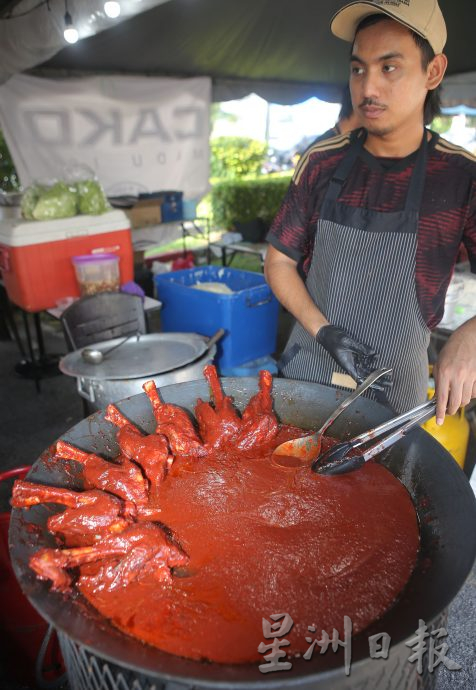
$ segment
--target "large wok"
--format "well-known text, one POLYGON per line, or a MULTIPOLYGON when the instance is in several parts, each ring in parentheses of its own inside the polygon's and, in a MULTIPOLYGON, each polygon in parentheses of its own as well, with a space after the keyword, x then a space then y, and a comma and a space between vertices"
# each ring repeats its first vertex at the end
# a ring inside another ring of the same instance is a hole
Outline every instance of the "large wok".
MULTIPOLYGON (((54 544, 45 529, 45 522, 54 507, 38 506, 29 511, 13 510, 10 531, 10 546, 13 565, 22 589, 39 612, 60 631, 61 639, 71 641, 76 649, 84 649, 96 656, 160 681, 175 681, 187 687, 228 688, 289 687, 314 688, 354 687, 368 677, 370 663, 377 670, 381 680, 368 687, 382 687, 382 664, 399 666, 399 676, 386 687, 409 687, 403 677, 416 666, 406 662, 411 652, 404 644, 417 628, 419 619, 423 619, 429 626, 457 594, 472 566, 476 552, 476 501, 465 476, 451 456, 426 432, 418 428, 379 459, 408 488, 419 517, 421 536, 421 547, 416 568, 396 604, 377 622, 352 640, 352 676, 346 679, 342 670, 343 654, 314 655, 313 661, 295 660, 292 671, 262 675, 257 664, 229 666, 191 661, 161 652, 119 632, 81 599, 73 599, 49 591, 49 584, 36 579, 28 566, 29 556, 41 546, 54 544), (368 635, 386 631, 393 638, 389 662, 369 660, 368 635)), ((273 391, 276 411, 282 421, 315 429, 343 397, 343 392, 315 384, 279 379, 274 382, 273 391)), ((117 452, 114 427, 104 420, 102 412, 97 412, 68 431, 62 438, 82 448, 110 457, 117 452)), ((335 424, 332 433, 344 439, 390 417, 388 410, 371 400, 361 398, 335 424)), ((70 464, 49 463, 49 452, 45 451, 35 463, 28 478, 35 481, 81 489, 81 478, 70 464)), ((206 381, 195 381, 162 388, 162 399, 192 410, 198 397, 209 398, 206 381)), ((148 433, 154 429, 153 416, 145 393, 121 401, 119 408, 148 433)), ((223 380, 225 393, 233 395, 237 406, 242 409, 257 388, 257 378, 230 378, 223 380)))

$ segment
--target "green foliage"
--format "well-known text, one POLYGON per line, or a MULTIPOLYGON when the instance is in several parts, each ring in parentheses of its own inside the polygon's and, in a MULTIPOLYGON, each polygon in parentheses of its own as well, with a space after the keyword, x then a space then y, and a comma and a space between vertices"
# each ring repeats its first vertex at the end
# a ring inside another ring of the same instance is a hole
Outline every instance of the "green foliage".
POLYGON ((291 177, 291 172, 286 176, 273 177, 269 176, 262 176, 252 179, 239 179, 219 182, 213 185, 211 192, 211 201, 214 225, 224 228, 231 229, 235 221, 246 222, 260 218, 267 224, 271 223, 279 208, 289 185, 291 177))
POLYGON ((265 159, 267 150, 266 143, 244 137, 219 137, 210 141, 211 151, 211 177, 223 179, 232 179, 249 175, 259 175, 265 159))
POLYGON ((8 148, 3 135, 0 130, 0 190, 6 192, 19 191, 20 187, 20 183, 8 148))
POLYGON ((452 122, 452 116, 437 116, 432 122, 429 128, 440 134, 443 134, 449 130, 451 126, 452 122))

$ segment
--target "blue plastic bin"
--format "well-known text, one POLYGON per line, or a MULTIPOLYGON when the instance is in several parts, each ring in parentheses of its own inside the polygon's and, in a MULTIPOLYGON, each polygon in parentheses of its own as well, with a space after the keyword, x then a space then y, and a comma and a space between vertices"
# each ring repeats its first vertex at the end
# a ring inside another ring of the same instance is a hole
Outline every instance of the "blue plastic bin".
POLYGON ((211 337, 219 328, 225 329, 225 336, 219 341, 216 361, 219 368, 229 368, 270 354, 275 351, 277 331, 279 304, 266 283, 263 274, 215 266, 206 266, 157 275, 155 279, 158 299, 162 302, 161 321, 163 330, 169 332, 194 332, 211 337), (223 282, 232 290, 234 294, 222 294, 196 289, 192 286, 200 282, 223 282))
POLYGON ((257 376, 261 370, 266 370, 275 375, 279 374, 276 360, 272 356, 268 355, 248 362, 245 362, 239 365, 231 367, 220 367, 220 374, 224 376, 242 377, 257 376))

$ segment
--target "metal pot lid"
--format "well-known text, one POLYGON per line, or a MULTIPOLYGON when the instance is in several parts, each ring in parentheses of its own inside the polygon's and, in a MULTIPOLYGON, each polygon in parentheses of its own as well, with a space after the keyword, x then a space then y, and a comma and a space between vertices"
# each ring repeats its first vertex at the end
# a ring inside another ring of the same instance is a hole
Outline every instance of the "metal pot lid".
MULTIPOLYGON (((68 354, 60 360, 59 367, 64 374, 76 377, 82 377, 99 380, 115 380, 141 378, 157 375, 183 367, 196 360, 208 350, 208 339, 195 333, 153 333, 155 334, 140 335, 138 341, 135 335, 118 348, 106 356, 100 364, 92 364, 85 361, 81 355, 83 347, 68 354)), ((99 350, 106 350, 122 341, 123 337, 117 338, 88 345, 99 350)))

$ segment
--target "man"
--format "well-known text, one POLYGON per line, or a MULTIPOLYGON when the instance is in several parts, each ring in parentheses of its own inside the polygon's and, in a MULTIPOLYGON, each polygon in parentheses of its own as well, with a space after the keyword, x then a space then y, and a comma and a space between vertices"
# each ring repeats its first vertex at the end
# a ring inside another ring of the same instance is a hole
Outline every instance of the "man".
MULTIPOLYGON (((306 147, 301 157, 307 155, 310 149, 323 140, 331 138, 337 135, 347 133, 360 126, 358 117, 353 109, 349 87, 348 85, 343 89, 341 105, 337 120, 334 126, 315 138, 310 145, 306 147)), ((293 159, 295 166, 299 160, 300 156, 296 155, 293 159)))
POLYGON ((334 126, 317 137, 308 148, 325 139, 333 137, 337 135, 347 133, 360 126, 359 120, 353 109, 349 87, 347 84, 343 90, 341 106, 337 120, 334 126))
MULTIPOLYGON (((343 373, 360 382, 372 369, 382 366, 393 368, 393 384, 388 393, 389 403, 399 412, 425 401, 428 375, 427 355, 430 333, 442 318, 445 296, 461 241, 466 245, 472 269, 476 273, 476 158, 423 128, 437 112, 438 90, 448 63, 442 52, 446 39, 446 25, 436 0, 371 0, 348 4, 333 17, 331 29, 337 36, 352 43, 350 87, 354 110, 359 118, 361 129, 317 144, 300 161, 284 201, 268 235, 269 246, 265 268, 267 280, 280 301, 297 319, 280 362, 284 377, 341 385, 343 373)), ((438 424, 476 395, 476 319, 469 320, 452 334, 439 356, 435 369, 438 424)))

